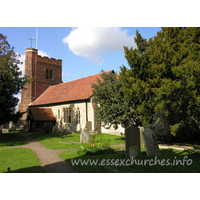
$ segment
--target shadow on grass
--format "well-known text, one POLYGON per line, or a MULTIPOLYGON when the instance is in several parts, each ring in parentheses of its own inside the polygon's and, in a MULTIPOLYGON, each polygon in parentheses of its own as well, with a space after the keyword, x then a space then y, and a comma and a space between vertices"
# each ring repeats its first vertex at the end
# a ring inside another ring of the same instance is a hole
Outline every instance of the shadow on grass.
POLYGON ((31 136, 38 140, 38 141, 46 139, 61 138, 74 138, 74 136, 76 133, 65 135, 57 136, 53 133, 49 133, 45 134, 44 132, 38 132, 31 134, 31 136))
MULTIPOLYGON (((23 168, 15 170, 10 169, 11 171, 11 173, 44 173, 44 169, 43 171, 42 167, 38 166, 35 166, 31 167, 23 168)), ((9 172, 5 172, 3 173, 7 173, 9 172)))
POLYGON ((15 132, 13 133, 4 133, 0 135, 0 148, 3 147, 16 146, 23 145, 27 144, 23 136, 22 137, 19 133, 15 132))
MULTIPOLYGON (((76 172, 69 164, 64 161, 59 161, 61 162, 58 162, 46 165, 42 167, 40 166, 36 166, 21 168, 16 170, 12 170, 12 168, 10 169, 10 173, 71 173, 75 173, 76 172)), ((3 174, 4 173, 9 173, 7 170, 4 170, 3 174)))
POLYGON ((125 137, 119 137, 121 138, 117 138, 116 140, 125 141, 125 137))
POLYGON ((68 164, 68 162, 66 163, 65 161, 61 161, 59 162, 58 162, 50 164, 43 166, 44 172, 49 173, 74 173, 76 172, 73 167, 68 164))

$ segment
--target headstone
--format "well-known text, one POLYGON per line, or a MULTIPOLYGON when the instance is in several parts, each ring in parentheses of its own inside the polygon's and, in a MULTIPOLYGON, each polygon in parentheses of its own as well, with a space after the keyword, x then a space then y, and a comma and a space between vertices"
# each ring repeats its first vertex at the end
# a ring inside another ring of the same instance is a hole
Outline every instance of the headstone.
POLYGON ((90 134, 88 130, 87 129, 83 129, 81 130, 80 139, 80 143, 84 143, 89 144, 90 142, 90 134))
POLYGON ((87 121, 86 124, 85 128, 89 131, 93 130, 92 129, 92 122, 91 121, 87 121))
POLYGON ((3 129, 2 133, 8 133, 9 131, 9 129, 3 129))
POLYGON ((133 146, 137 147, 139 149, 138 154, 139 155, 141 154, 140 141, 140 135, 139 128, 137 126, 133 125, 128 127, 125 130, 125 137, 126 153, 126 158, 128 159, 130 158, 129 153, 129 148, 133 146))
POLYGON ((142 133, 146 149, 147 156, 148 155, 160 155, 160 151, 158 146, 157 139, 155 133, 152 129, 148 128, 145 128, 144 132, 142 133))
POLYGON ((129 153, 130 159, 133 159, 137 157, 138 156, 138 152, 141 151, 137 148, 139 147, 133 146, 129 148, 129 153))

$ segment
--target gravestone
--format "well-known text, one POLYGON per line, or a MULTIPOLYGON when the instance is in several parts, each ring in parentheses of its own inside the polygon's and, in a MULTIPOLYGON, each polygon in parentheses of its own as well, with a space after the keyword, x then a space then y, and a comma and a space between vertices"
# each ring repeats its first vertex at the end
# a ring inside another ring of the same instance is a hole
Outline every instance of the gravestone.
POLYGON ((90 142, 90 134, 88 130, 87 129, 83 129, 81 130, 80 139, 80 143, 82 143, 89 144, 90 142))
POLYGON ((144 127, 139 127, 141 126, 137 127, 140 129, 140 145, 141 149, 145 149, 145 146, 143 136, 142 134, 144 130, 144 127))
POLYGON ((152 129, 148 128, 145 128, 144 132, 142 133, 146 149, 147 156, 148 155, 161 155, 160 152, 158 145, 157 140, 155 133, 152 129))
POLYGON ((85 127, 88 131, 91 131, 92 129, 92 122, 91 121, 87 121, 85 127))
POLYGON ((126 159, 130 159, 129 150, 130 147, 134 146, 138 148, 139 149, 138 151, 138 155, 141 155, 140 144, 140 135, 139 128, 137 126, 133 125, 128 127, 125 129, 125 137, 126 153, 126 159))
POLYGON ((129 148, 129 155, 130 159, 133 159, 137 157, 138 156, 138 152, 141 151, 137 148, 139 147, 133 146, 129 148))
POLYGON ((9 131, 9 129, 3 129, 2 133, 8 133, 9 131))

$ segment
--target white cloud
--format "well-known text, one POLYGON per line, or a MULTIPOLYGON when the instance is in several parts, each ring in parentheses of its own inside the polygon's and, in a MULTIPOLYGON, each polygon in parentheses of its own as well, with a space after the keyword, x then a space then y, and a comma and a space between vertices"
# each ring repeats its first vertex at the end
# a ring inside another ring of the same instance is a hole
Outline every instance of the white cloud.
POLYGON ((67 72, 65 73, 62 72, 62 77, 66 76, 70 76, 69 75, 67 72))
MULTIPOLYGON (((17 59, 20 61, 20 65, 19 63, 18 66, 20 69, 18 70, 22 71, 22 76, 21 74, 22 78, 25 74, 25 53, 23 56, 22 54, 19 58, 19 55, 17 59)), ((17 54, 18 54, 18 53, 17 52, 17 54)))
POLYGON ((16 95, 13 96, 19 99, 17 106, 15 108, 16 111, 18 111, 18 107, 21 101, 21 93, 19 93, 16 95))
MULTIPOLYGON (((22 73, 21 77, 23 77, 25 74, 25 55, 26 54, 22 55, 19 57, 18 55, 18 59, 20 62, 20 64, 18 64, 19 69, 20 67, 20 71, 22 71, 22 73)), ((38 55, 49 57, 50 57, 46 52, 39 50, 38 51, 38 55)), ((16 53, 17 55, 20 53, 16 53)))
POLYGON ((82 56, 94 62, 101 64, 103 63, 103 59, 101 58, 100 53, 108 53, 116 51, 123 51, 123 47, 125 46, 132 47, 136 47, 136 44, 134 42, 134 37, 128 35, 128 30, 123 30, 120 28, 99 28, 101 27, 93 28, 84 28, 80 27, 82 28, 73 28, 69 35, 62 40, 64 44, 65 43, 68 44, 69 49, 76 55, 78 56, 82 56))
POLYGON ((38 55, 49 57, 50 57, 47 53, 41 50, 38 50, 38 55))

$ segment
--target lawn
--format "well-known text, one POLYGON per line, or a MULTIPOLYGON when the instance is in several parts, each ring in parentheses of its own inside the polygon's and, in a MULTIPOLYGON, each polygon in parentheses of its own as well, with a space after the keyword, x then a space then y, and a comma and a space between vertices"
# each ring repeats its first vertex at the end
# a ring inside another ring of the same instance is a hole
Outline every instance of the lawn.
MULTIPOLYGON (((76 133, 60 136, 56 136, 52 133, 46 134, 42 132, 32 134, 33 137, 49 149, 71 149, 71 151, 66 151, 59 154, 59 156, 81 173, 114 173, 118 172, 123 173, 192 173, 200 173, 200 146, 196 145, 194 150, 183 151, 172 149, 160 149, 161 153, 161 156, 147 156, 144 148, 142 151, 142 155, 133 160, 128 162, 125 159, 125 141, 124 137, 106 134, 97 135, 91 145, 85 144, 80 144, 80 133, 76 133), (88 152, 88 148, 93 150, 87 154, 80 154, 80 152, 88 152), (105 146, 105 153, 104 151, 103 146, 105 146), (94 150, 98 147, 98 151, 94 150)), ((43 172, 38 160, 34 153, 30 149, 20 148, 0 149, 0 172, 7 172, 7 168, 10 167, 12 172, 43 172)), ((17 133, 10 133, 1 135, 1 147, 6 146, 11 146, 23 144, 26 144, 22 136, 17 133)))
POLYGON ((17 146, 26 144, 26 142, 23 136, 20 135, 19 132, 13 132, 15 131, 7 133, 0 134, 0 148, 11 146, 17 146))
POLYGON ((144 148, 142 151, 142 155, 135 159, 133 163, 124 164, 125 160, 125 151, 123 151, 125 148, 125 139, 120 136, 105 134, 96 135, 95 142, 93 143, 105 143, 109 146, 115 151, 104 154, 94 155, 81 155, 77 153, 81 148, 86 149, 89 145, 79 143, 80 139, 80 134, 76 133, 60 136, 56 136, 52 133, 47 134, 41 133, 34 133, 32 136, 48 148, 55 149, 73 149, 73 150, 60 153, 59 156, 74 167, 78 172, 83 173, 102 173, 106 172, 110 173, 114 172, 133 173, 175 173, 200 172, 200 152, 198 148, 193 151, 184 151, 168 149, 161 149, 161 156, 147 156, 144 148), (78 162, 84 161, 89 163, 86 164, 80 163, 76 165, 73 165, 73 161, 78 162), (104 158, 105 163, 101 164, 104 158), (114 163, 118 161, 120 163, 114 163), (120 148, 122 151, 119 151, 120 148), (97 162, 97 164, 94 163, 97 162))
MULTIPOLYGON (((76 133, 60 136, 56 136, 52 133, 45 134, 44 132, 38 132, 31 135, 38 141, 48 148, 53 149, 76 149, 80 148, 80 146, 86 147, 89 145, 85 144, 80 144, 80 133, 76 133)), ((106 134, 99 134, 101 135, 96 135, 95 142, 103 142, 108 144, 109 145, 119 145, 123 147, 125 144, 125 140, 123 137, 119 136, 112 135, 106 134)))
POLYGON ((10 167, 12 173, 43 173, 43 170, 38 159, 33 151, 27 148, 8 148, 6 149, 0 149, 0 173, 4 173, 8 172, 8 167, 10 167))

